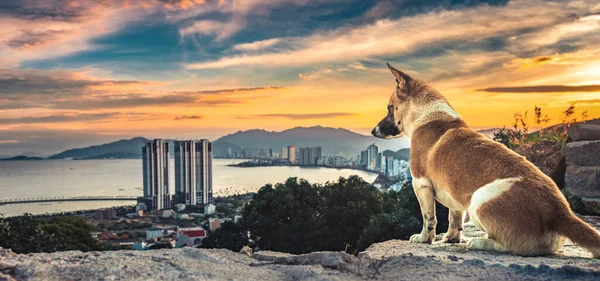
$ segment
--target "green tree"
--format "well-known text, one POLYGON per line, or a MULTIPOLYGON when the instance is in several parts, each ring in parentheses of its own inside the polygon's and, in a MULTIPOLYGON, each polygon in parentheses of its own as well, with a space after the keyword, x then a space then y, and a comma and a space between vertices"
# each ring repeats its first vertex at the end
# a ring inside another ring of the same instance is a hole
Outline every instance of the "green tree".
POLYGON ((220 228, 216 230, 207 237, 202 241, 201 248, 224 248, 229 249, 236 252, 240 251, 242 247, 249 244, 249 240, 247 235, 247 231, 239 224, 228 221, 223 223, 220 228))
MULTIPOLYGON (((286 182, 275 185, 266 185, 260 189, 243 209, 243 219, 239 224, 227 223, 204 240, 201 246, 207 248, 222 247, 237 251, 251 240, 254 247, 296 254, 318 251, 362 250, 374 243, 391 239, 408 239, 410 235, 420 232, 422 225, 420 208, 410 182, 399 192, 382 193, 357 176, 352 176, 347 179, 341 177, 338 181, 312 185, 305 180, 290 177, 286 182), (246 237, 249 230, 251 237, 246 237)), ((448 210, 438 203, 436 212, 438 217, 438 234, 447 230, 448 210)))
POLYGON ((381 211, 382 193, 370 184, 366 182, 358 176, 351 176, 347 179, 341 178, 336 182, 327 184, 320 187, 322 200, 320 209, 321 219, 321 229, 324 233, 321 249, 340 251, 345 249, 346 245, 351 249, 355 249, 358 241, 363 230, 369 223, 371 217, 381 211))
POLYGON ((18 253, 47 252, 74 250, 88 251, 101 249, 100 245, 97 240, 90 236, 91 226, 80 217, 74 217, 70 216, 49 218, 35 218, 28 214, 22 216, 0 219, 0 247, 9 248, 18 253))
POLYGON ((44 251, 46 246, 42 243, 40 243, 45 237, 40 223, 29 214, 26 214, 22 216, 5 218, 2 223, 2 228, 5 230, 1 231, 4 237, 0 237, 0 247, 7 248, 11 248, 14 252, 19 253, 42 252, 44 251))
POLYGON ((259 248, 276 250, 291 253, 304 253, 319 250, 319 243, 314 241, 321 241, 323 230, 319 228, 322 224, 319 211, 322 199, 317 188, 313 188, 306 180, 299 180, 295 178, 290 178, 283 184, 277 184, 274 189, 271 184, 262 187, 243 211, 244 224, 251 232, 252 238, 259 248))

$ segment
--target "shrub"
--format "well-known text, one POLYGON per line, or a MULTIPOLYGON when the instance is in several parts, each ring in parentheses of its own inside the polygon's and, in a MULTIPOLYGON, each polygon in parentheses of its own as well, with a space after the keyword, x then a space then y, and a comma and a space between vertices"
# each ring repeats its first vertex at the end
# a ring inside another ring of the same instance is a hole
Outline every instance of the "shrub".
POLYGON ((548 141, 559 144, 562 148, 568 141, 567 129, 576 122, 585 121, 588 116, 587 111, 583 111, 580 118, 575 117, 576 113, 575 106, 571 104, 562 114, 559 124, 549 127, 547 126, 550 120, 548 115, 543 114, 541 107, 534 106, 535 117, 534 122, 541 129, 533 133, 529 133, 528 113, 527 110, 524 114, 518 113, 514 113, 514 125, 510 128, 504 127, 494 134, 493 139, 503 144, 512 149, 520 144, 527 143, 534 143, 542 141, 548 141))

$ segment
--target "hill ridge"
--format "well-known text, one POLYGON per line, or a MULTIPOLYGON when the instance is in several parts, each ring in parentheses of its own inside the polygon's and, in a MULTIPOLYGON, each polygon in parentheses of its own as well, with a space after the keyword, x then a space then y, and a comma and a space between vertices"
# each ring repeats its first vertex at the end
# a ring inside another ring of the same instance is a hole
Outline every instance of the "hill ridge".
MULTIPOLYGON (((238 130, 237 132, 225 135, 213 141, 214 151, 239 151, 243 148, 270 148, 277 152, 283 147, 293 145, 297 147, 322 146, 324 155, 336 155, 340 154, 350 157, 354 157, 372 143, 376 143, 381 147, 381 151, 388 149, 396 150, 408 147, 408 143, 406 139, 391 141, 377 139, 371 136, 360 134, 344 128, 337 128, 318 126, 305 127, 299 126, 279 131, 270 131, 263 129, 238 130)), ((69 159, 74 158, 81 159, 124 158, 141 158, 141 147, 150 139, 139 136, 128 139, 122 139, 107 143, 94 145, 86 147, 72 148, 50 156, 49 159, 69 159)), ((172 139, 165 139, 171 143, 172 139)))

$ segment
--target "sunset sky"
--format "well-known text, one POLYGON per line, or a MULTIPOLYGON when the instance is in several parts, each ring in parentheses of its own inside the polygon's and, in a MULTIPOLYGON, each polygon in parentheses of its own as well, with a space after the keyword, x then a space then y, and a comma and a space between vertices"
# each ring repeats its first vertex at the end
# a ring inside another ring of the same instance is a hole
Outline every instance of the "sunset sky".
POLYGON ((479 129, 511 125, 514 112, 532 111, 535 105, 542 107, 554 123, 559 120, 559 113, 571 104, 589 113, 591 118, 600 118, 600 1, 448 1, 391 0, 387 1, 295 0, 150 0, 96 1, 2 0, 0 6, 0 156, 26 153, 53 154, 65 149, 136 136, 178 138, 202 137, 211 139, 240 130, 257 128, 277 131, 292 127, 318 125, 344 128, 367 134, 386 112, 386 104, 395 85, 385 61, 428 83, 443 93, 470 126, 479 129))

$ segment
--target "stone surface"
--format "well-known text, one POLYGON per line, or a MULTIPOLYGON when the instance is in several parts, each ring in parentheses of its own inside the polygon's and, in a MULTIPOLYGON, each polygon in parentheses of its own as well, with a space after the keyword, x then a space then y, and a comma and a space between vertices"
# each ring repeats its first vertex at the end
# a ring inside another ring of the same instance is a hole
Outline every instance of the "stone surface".
MULTIPOLYGON (((490 252, 470 252, 465 250, 465 244, 448 244, 437 241, 432 245, 410 243, 406 241, 392 240, 372 245, 357 257, 339 252, 318 252, 300 255, 263 251, 255 253, 250 257, 245 253, 237 253, 222 249, 195 249, 191 248, 142 251, 79 252, 75 251, 24 255, 18 254, 5 254, 3 261, 15 266, 9 274, 0 273, 0 280, 187 280, 367 280, 523 280, 531 279, 554 280, 600 280, 600 260, 588 259, 589 253, 581 248, 569 243, 555 256, 527 258, 490 252)), ((485 234, 467 222, 464 233, 465 241, 485 234)), ((600 224, 600 219, 595 217, 583 217, 597 229, 600 224)))
POLYGON ((587 166, 600 166, 600 139, 595 141, 585 141, 571 142, 566 145, 565 150, 566 165, 587 166))
POLYGON ((568 165, 566 170, 565 179, 565 188, 571 193, 577 196, 583 197, 600 198, 600 166, 582 166, 568 165))
POLYGON ((600 215, 600 198, 591 198, 581 197, 584 209, 584 211, 588 214, 600 215))
POLYGON ((596 140, 600 140, 600 119, 595 119, 589 121, 580 123, 576 123, 571 126, 567 128, 568 135, 571 140, 574 141, 596 140))
POLYGON ((558 143, 547 141, 543 141, 539 142, 522 144, 515 148, 514 151, 525 157, 537 167, 545 174, 551 178, 561 189, 564 185, 565 169, 566 168, 564 151, 558 143))

